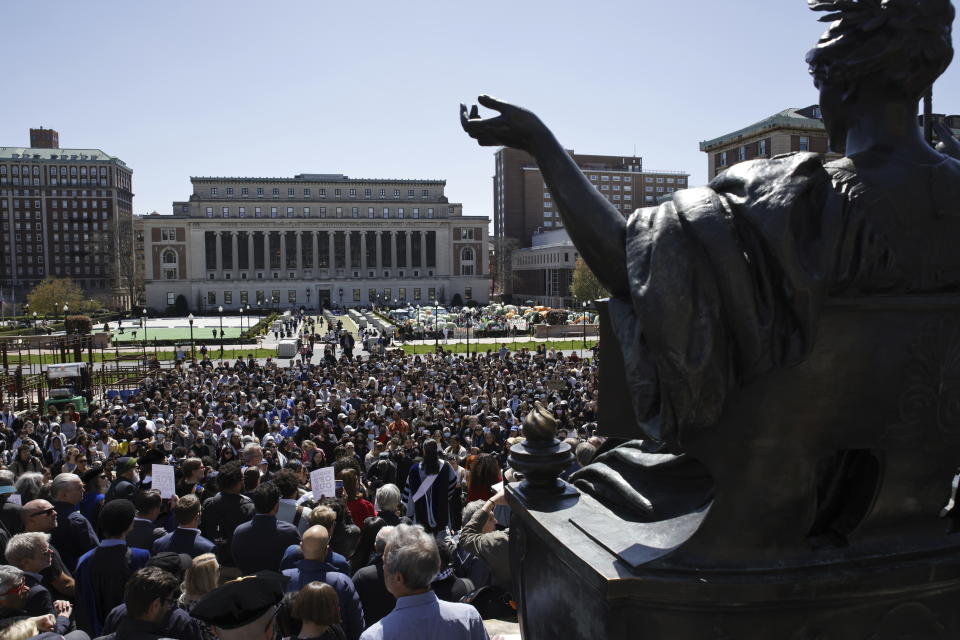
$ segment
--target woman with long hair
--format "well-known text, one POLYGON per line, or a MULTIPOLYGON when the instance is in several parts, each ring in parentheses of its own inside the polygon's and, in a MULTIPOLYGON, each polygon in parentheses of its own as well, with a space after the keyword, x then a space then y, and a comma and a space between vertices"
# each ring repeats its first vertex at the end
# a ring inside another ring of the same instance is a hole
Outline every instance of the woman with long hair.
POLYGON ((381 517, 369 517, 364 521, 359 540, 350 559, 350 563, 351 575, 355 574, 358 570, 368 565, 372 561, 374 553, 376 537, 378 533, 387 524, 381 517))
POLYGON ((338 474, 343 483, 343 497, 347 508, 355 525, 363 531, 365 519, 377 516, 373 505, 363 497, 360 491, 360 484, 359 475, 356 469, 352 467, 346 467, 338 474))
MULTIPOLYGON (((220 566, 214 553, 206 553, 198 556, 192 560, 191 566, 187 568, 181 588, 181 595, 177 603, 178 607, 190 613, 198 601, 217 587, 220 577, 220 566)), ((209 626, 198 620, 204 640, 216 640, 217 636, 209 626)))
POLYGON ((455 473, 447 462, 439 458, 439 446, 435 440, 429 439, 423 443, 422 450, 423 457, 421 461, 412 465, 408 474, 406 488, 407 516, 412 518, 428 532, 434 534, 443 534, 450 525, 451 512, 450 505, 457 487, 455 473))
POLYGON ((477 500, 486 500, 495 495, 492 486, 501 480, 500 468, 495 457, 490 454, 482 453, 477 456, 470 469, 468 477, 468 492, 467 503, 477 500))

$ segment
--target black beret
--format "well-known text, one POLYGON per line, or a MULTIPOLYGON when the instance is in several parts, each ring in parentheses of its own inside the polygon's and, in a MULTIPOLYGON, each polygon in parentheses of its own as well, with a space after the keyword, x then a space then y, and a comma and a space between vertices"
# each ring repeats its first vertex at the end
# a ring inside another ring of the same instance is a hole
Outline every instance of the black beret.
POLYGON ((246 576, 230 581, 215 589, 199 600, 191 612, 191 616, 213 626, 224 629, 234 629, 242 627, 255 621, 272 607, 276 606, 283 599, 288 578, 279 573, 271 571, 263 571, 251 576, 246 576))

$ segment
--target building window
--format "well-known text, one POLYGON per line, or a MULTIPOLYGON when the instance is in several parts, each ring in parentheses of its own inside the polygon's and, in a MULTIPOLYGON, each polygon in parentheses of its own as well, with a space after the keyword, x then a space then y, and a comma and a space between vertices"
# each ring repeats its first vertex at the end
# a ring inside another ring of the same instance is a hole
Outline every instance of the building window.
POLYGON ((230 216, 229 211, 229 207, 222 207, 222 217, 225 218, 229 218, 230 216))
POLYGON ((361 289, 357 288, 353 288, 353 301, 356 302, 360 302, 361 297, 361 289))
POLYGON ((372 196, 372 190, 369 188, 365 188, 364 191, 364 197, 367 198, 371 198, 372 196))
POLYGON ((224 304, 228 304, 228 305, 232 304, 233 296, 232 291, 225 291, 223 294, 224 304))
POLYGON ((247 197, 249 194, 249 189, 246 187, 242 187, 241 190, 241 196, 243 197, 247 197))
POLYGON ((464 299, 467 300, 472 300, 472 287, 465 287, 464 294, 464 299))
POLYGON ((174 292, 167 292, 166 297, 168 307, 176 304, 176 293, 174 292))
POLYGON ((206 207, 206 217, 211 218, 213 217, 213 208, 211 207, 206 207))
POLYGON ((799 151, 810 151, 810 138, 807 136, 799 136, 799 151))
POLYGON ((232 187, 228 187, 227 189, 226 187, 226 194, 228 197, 232 197, 234 194, 234 190, 232 187))
POLYGON ((294 197, 295 195, 295 189, 293 188, 288 188, 288 194, 287 192, 288 197, 294 197))
POLYGON ((215 187, 211 187, 210 190, 210 195, 213 196, 217 196, 218 194, 218 189, 215 187))
POLYGON ((278 197, 279 195, 279 188, 275 187, 273 188, 272 189, 272 194, 274 197, 278 197))
POLYGON ((292 304, 297 302, 297 294, 296 290, 288 290, 288 302, 292 304))
POLYGON ((427 211, 427 217, 428 219, 432 219, 434 216, 434 209, 432 208, 428 208, 427 211))
POLYGON ((397 211, 397 217, 402 220, 405 216, 405 212, 403 207, 399 207, 397 211))
POLYGON ((383 208, 382 215, 382 216, 384 219, 389 218, 389 208, 383 208))
POLYGON ((213 291, 209 291, 207 294, 207 304, 210 305, 215 305, 217 300, 216 293, 213 291))
POLYGON ((356 197, 357 195, 357 189, 355 188, 350 188, 348 192, 350 197, 356 197))
POLYGON ((460 259, 460 275, 474 275, 474 253, 473 249, 469 247, 466 247, 461 250, 460 259))
POLYGON ((262 216, 262 208, 260 207, 255 207, 255 218, 261 218, 262 216))
POLYGON ((420 215, 420 211, 419 208, 412 208, 412 218, 417 219, 419 219, 420 215))
POLYGON ((303 216, 306 217, 310 217, 311 215, 311 208, 309 207, 303 207, 303 216))
POLYGON ((740 146, 737 151, 738 151, 738 161, 742 161, 746 160, 746 147, 744 146, 740 146))
POLYGON ((357 207, 352 207, 351 210, 351 214, 352 218, 358 218, 359 216, 359 208, 357 207))
POLYGON ((277 207, 271 207, 270 213, 270 217, 273 218, 277 218, 278 216, 278 211, 277 207))
POLYGON ((240 304, 244 305, 248 304, 249 300, 248 291, 244 290, 239 292, 239 296, 240 304))
POLYGON ((256 188, 256 195, 259 197, 263 197, 264 193, 264 188, 260 187, 256 188))
POLYGON ((722 151, 720 154, 720 166, 727 166, 728 162, 728 158, 727 151, 722 151))
POLYGON ((294 208, 292 207, 287 207, 286 210, 286 217, 289 218, 294 217, 294 208))
POLYGON ((311 188, 305 188, 304 187, 303 192, 304 197, 308 197, 306 198, 312 197, 312 192, 311 188))
POLYGON ((766 154, 766 140, 760 140, 757 144, 757 154, 762 156, 766 154))
POLYGON ((367 214, 368 218, 374 218, 375 216, 375 209, 372 207, 368 207, 368 211, 367 214))
POLYGON ((168 242, 175 241, 176 237, 176 228, 161 228, 161 241, 168 242))

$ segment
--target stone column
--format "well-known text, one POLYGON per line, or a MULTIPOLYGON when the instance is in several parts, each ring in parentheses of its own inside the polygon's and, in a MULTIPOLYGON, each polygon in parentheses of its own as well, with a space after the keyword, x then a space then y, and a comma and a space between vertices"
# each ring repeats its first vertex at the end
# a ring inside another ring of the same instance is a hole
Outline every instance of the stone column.
MULTIPOLYGON (((362 271, 366 272, 368 268, 367 259, 367 243, 366 245, 367 233, 365 230, 360 230, 360 267, 362 271)), ((366 273, 362 273, 362 277, 366 277, 366 273)))
POLYGON ((319 244, 318 240, 319 236, 319 231, 314 230, 309 233, 311 233, 311 240, 313 248, 313 268, 315 276, 319 276, 319 244))
POLYGON ((427 268, 427 241, 428 235, 426 231, 420 231, 421 242, 420 245, 420 252, 421 256, 420 263, 421 275, 425 275, 427 268))
POLYGON ((282 230, 278 233, 280 233, 280 269, 285 270, 287 269, 287 255, 286 238, 287 236, 286 231, 282 230))
POLYGON ((239 232, 234 230, 230 232, 232 245, 232 260, 231 269, 233 272, 233 279, 239 279, 239 260, 238 245, 239 241, 238 238, 239 232))
POLYGON ((349 272, 352 273, 352 259, 351 243, 353 231, 347 229, 344 233, 344 266, 345 272, 349 272))
POLYGON ((375 231, 376 254, 376 258, 375 262, 378 273, 376 274, 379 278, 382 274, 383 265, 382 262, 382 241, 383 231, 375 231))
POLYGON ((215 231, 216 268, 217 273, 222 277, 224 268, 222 246, 223 239, 222 238, 223 232, 219 231, 215 231))
POLYGON ((295 231, 296 257, 296 269, 298 273, 297 278, 303 278, 303 270, 304 268, 303 263, 302 240, 302 231, 295 231))
POLYGON ((268 230, 264 230, 264 267, 265 271, 270 271, 271 268, 270 263, 270 236, 271 232, 268 230))
POLYGON ((412 268, 413 263, 412 256, 412 231, 405 231, 405 238, 406 248, 405 255, 406 261, 405 268, 412 268))
POLYGON ((391 259, 391 269, 396 270, 398 267, 397 260, 396 231, 390 231, 389 234, 390 241, 391 259))
POLYGON ((249 271, 248 278, 253 280, 253 273, 255 269, 254 256, 254 234, 251 230, 247 232, 248 252, 248 257, 247 270, 249 271))
POLYGON ((329 276, 333 276, 336 268, 335 249, 335 237, 336 231, 330 230, 328 232, 328 244, 329 256, 328 260, 329 276))

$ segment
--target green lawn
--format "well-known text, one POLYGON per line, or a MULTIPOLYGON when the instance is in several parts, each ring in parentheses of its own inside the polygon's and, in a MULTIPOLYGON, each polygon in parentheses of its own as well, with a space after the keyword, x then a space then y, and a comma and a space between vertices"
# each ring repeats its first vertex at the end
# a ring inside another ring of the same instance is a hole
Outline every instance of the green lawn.
MULTIPOLYGON (((41 355, 31 353, 29 357, 25 355, 19 357, 12 355, 8 356, 8 363, 12 365, 33 363, 34 364, 51 364, 59 361, 59 354, 44 354, 41 361, 41 355)), ((224 359, 234 360, 238 357, 245 357, 251 353, 257 358, 276 357, 276 349, 254 349, 225 349, 224 359)), ((116 351, 107 350, 102 353, 96 350, 93 354, 95 362, 100 362, 102 358, 109 360, 116 357, 116 351)), ((156 355, 157 360, 172 360, 174 356, 173 350, 157 350, 156 355)), ((208 355, 214 359, 220 359, 218 347, 208 347, 208 355)), ((148 347, 147 353, 149 357, 154 357, 154 351, 148 347)), ((82 361, 87 362, 87 353, 84 351, 82 361)), ((135 352, 123 351, 120 355, 129 355, 135 352)), ((195 352, 198 359, 200 356, 200 351, 198 347, 195 352)), ((67 358, 73 358, 69 354, 67 358)))
MULTIPOLYGON (((146 334, 148 343, 154 340, 178 340, 189 341, 191 334, 189 328, 148 328, 146 334)), ((133 330, 125 328, 124 333, 121 334, 115 330, 111 332, 115 343, 124 344, 144 341, 143 330, 137 329, 135 339, 133 330)), ((195 327, 193 331, 193 339, 212 339, 214 330, 218 331, 216 338, 219 338, 219 328, 201 328, 195 327)), ((224 327, 225 340, 239 338, 243 332, 239 327, 224 327)))
MULTIPOLYGON (((570 340, 538 342, 532 341, 522 341, 512 342, 508 339, 498 343, 480 343, 470 342, 469 347, 470 353, 485 352, 488 348, 494 351, 499 350, 501 346, 505 346, 512 351, 518 351, 525 348, 534 351, 538 345, 546 345, 547 349, 572 350, 591 349, 596 343, 596 339, 587 339, 585 348, 583 340, 570 340)), ((420 344, 416 345, 401 345, 406 354, 419 354, 432 353, 436 350, 434 344, 420 344)), ((468 344, 464 343, 456 343, 440 344, 444 349, 456 353, 467 353, 468 344)))

